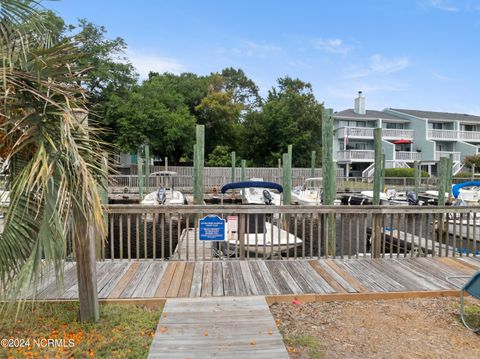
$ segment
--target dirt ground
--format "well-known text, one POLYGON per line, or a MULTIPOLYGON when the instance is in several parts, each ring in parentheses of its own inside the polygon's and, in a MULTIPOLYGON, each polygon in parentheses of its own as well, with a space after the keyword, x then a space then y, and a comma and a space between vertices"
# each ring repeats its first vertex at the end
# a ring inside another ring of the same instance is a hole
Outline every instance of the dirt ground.
MULTIPOLYGON (((466 329, 459 319, 459 298, 430 298, 375 301, 313 303, 290 303, 272 304, 271 310, 278 326, 283 335, 291 358, 463 358, 480 358, 480 336, 466 329)), ((474 311, 476 319, 480 314, 480 302, 467 298, 470 309, 474 311)))

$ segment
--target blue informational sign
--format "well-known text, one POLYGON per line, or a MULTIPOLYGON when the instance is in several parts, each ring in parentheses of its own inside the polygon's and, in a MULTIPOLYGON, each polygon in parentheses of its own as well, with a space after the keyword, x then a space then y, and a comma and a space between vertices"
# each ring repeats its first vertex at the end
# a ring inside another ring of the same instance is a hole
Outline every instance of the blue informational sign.
POLYGON ((215 215, 209 215, 199 220, 199 240, 221 241, 225 241, 225 220, 215 215))

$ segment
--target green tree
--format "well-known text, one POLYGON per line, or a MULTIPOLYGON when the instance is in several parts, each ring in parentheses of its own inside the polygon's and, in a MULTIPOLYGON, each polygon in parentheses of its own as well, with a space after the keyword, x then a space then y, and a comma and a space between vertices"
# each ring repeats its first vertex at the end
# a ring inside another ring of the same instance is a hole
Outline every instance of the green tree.
POLYGON ((144 143, 148 142, 151 147, 152 154, 161 157, 168 156, 173 164, 177 164, 183 156, 188 158, 193 149, 195 125, 195 117, 190 113, 183 96, 174 89, 168 81, 161 77, 154 76, 136 88, 125 98, 111 103, 111 109, 115 109, 115 116, 117 120, 118 130, 116 136, 116 142, 123 151, 134 152, 144 143))
POLYGON ((86 69, 81 65, 82 54, 77 47, 76 38, 56 38, 57 23, 50 27, 49 16, 41 12, 34 1, 0 0, 0 47, 2 55, 0 94, 2 98, 2 108, 0 114, 0 131, 3 135, 1 156, 5 159, 9 176, 10 204, 5 220, 5 229, 0 235, 0 287, 5 298, 18 298, 26 295, 39 284, 42 274, 54 267, 58 279, 62 279, 63 263, 67 255, 67 238, 72 238, 76 249, 81 320, 97 320, 99 315, 95 273, 95 263, 89 255, 92 235, 103 238, 105 234, 102 208, 98 191, 99 183, 108 176, 103 166, 103 149, 96 136, 96 131, 86 119, 88 112, 85 102, 85 89, 78 84, 83 83, 86 69))
POLYGON ((248 138, 249 147, 248 158, 255 158, 256 165, 266 165, 275 166, 282 153, 286 152, 288 144, 293 144, 293 166, 309 167, 311 151, 315 150, 317 154, 321 152, 321 117, 323 105, 317 101, 313 93, 311 85, 300 80, 286 77, 278 79, 278 87, 271 89, 260 113, 247 116, 244 138, 248 138))
POLYGON ((475 166, 476 170, 480 168, 480 155, 472 155, 470 156, 465 156, 464 161, 463 160, 464 165, 471 167, 475 166))
POLYGON ((206 161, 207 166, 216 167, 226 167, 230 166, 232 161, 231 156, 231 148, 228 146, 218 146, 209 154, 207 162, 206 161))

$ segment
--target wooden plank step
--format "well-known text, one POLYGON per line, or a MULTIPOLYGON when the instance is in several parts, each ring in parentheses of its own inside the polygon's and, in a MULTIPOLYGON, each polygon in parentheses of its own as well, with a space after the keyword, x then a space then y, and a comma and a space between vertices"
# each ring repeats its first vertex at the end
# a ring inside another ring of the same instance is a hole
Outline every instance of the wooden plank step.
POLYGON ((264 297, 224 298, 188 298, 168 299, 166 304, 151 346, 148 358, 198 358, 217 357, 240 358, 272 358, 285 359, 289 357, 282 338, 276 326, 264 297), (234 322, 235 330, 231 329, 234 322))

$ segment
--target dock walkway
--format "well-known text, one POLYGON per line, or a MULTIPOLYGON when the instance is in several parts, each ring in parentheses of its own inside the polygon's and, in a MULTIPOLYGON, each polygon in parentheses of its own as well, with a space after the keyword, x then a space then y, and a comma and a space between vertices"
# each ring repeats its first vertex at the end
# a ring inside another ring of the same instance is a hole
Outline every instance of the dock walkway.
POLYGON ((281 335, 277 328, 267 303, 264 297, 224 297, 222 298, 179 298, 167 300, 151 346, 148 358, 254 358, 269 358, 288 359, 289 357, 281 335))
MULTIPOLYGON (((399 297, 406 292, 425 293, 457 293, 463 281, 459 280, 453 284, 445 280, 446 276, 459 275, 470 275, 480 268, 480 257, 461 257, 401 258, 366 259, 323 259, 301 260, 253 260, 199 261, 195 262, 148 260, 120 260, 97 262, 97 276, 99 299, 133 299, 164 298, 243 296, 273 296, 312 295, 318 300, 357 298, 361 295, 372 295, 378 297, 393 295, 399 297)), ((44 281, 37 291, 36 298, 45 300, 54 299, 77 299, 78 295, 75 264, 70 262, 65 267, 64 286, 58 288, 52 272, 46 274, 44 281)))

